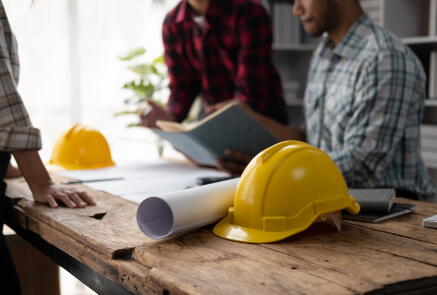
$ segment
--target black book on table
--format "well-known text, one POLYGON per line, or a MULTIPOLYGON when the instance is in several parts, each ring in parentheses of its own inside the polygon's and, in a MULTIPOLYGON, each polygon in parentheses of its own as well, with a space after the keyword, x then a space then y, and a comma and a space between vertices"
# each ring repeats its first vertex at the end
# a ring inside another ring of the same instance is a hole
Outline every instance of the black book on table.
POLYGON ((349 189, 349 194, 354 197, 356 201, 360 206, 361 208, 359 213, 355 215, 343 210, 342 215, 343 219, 374 223, 410 213, 414 212, 415 208, 415 205, 396 203, 394 202, 396 193, 394 188, 379 188, 377 189, 349 189))
POLYGON ((394 188, 378 188, 376 189, 348 189, 349 193, 361 207, 360 212, 373 212, 388 213, 393 205, 396 193, 394 188))
POLYGON ((343 211, 342 214, 343 219, 350 220, 360 221, 362 222, 375 223, 392 218, 406 214, 411 213, 415 211, 416 206, 411 204, 393 203, 392 207, 388 213, 378 212, 361 212, 355 215, 350 213, 346 211, 343 211))

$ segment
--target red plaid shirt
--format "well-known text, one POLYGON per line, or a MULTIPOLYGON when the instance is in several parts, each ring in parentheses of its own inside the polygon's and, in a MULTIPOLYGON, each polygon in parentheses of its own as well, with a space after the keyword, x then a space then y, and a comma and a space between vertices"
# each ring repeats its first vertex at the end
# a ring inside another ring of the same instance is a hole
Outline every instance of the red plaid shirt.
POLYGON ((255 0, 211 0, 205 17, 206 21, 206 26, 203 32, 193 20, 190 6, 186 0, 182 0, 166 17, 163 26, 163 37, 165 52, 165 58, 169 73, 171 94, 167 106, 167 110, 174 114, 178 121, 182 121, 186 116, 196 96, 200 94, 205 104, 209 105, 234 98, 248 103, 253 109, 263 113, 267 107, 277 100, 282 98, 282 89, 280 79, 272 60, 272 30, 271 19, 262 5, 255 0))

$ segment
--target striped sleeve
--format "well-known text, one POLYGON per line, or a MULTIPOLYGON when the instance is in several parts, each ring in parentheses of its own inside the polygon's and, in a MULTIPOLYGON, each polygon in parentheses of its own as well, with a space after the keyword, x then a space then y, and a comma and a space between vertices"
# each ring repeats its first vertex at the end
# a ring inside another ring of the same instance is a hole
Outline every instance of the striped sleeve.
POLYGON ((33 127, 26 109, 17 90, 19 63, 16 42, 8 22, 4 8, 0 1, 0 150, 5 151, 36 149, 40 149, 42 145, 41 140, 40 131, 33 127))

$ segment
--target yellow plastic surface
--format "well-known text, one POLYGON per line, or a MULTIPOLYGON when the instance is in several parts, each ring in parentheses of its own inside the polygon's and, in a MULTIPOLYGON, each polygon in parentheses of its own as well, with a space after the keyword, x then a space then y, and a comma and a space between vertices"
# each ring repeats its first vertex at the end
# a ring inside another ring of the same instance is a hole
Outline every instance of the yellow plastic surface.
POLYGON ((236 190, 234 201, 234 207, 229 208, 229 215, 215 226, 214 233, 220 237, 236 241, 252 243, 265 243, 278 241, 305 230, 318 218, 324 216, 328 213, 346 209, 351 213, 357 214, 361 208, 348 193, 347 186, 341 173, 331 158, 324 152, 303 142, 295 141, 284 141, 268 148, 258 154, 248 165, 242 175, 236 190))
POLYGON ((82 124, 76 124, 59 138, 55 143, 49 164, 57 165, 69 170, 80 169, 90 169, 101 168, 115 165, 112 159, 109 146, 104 136, 97 130, 82 124))

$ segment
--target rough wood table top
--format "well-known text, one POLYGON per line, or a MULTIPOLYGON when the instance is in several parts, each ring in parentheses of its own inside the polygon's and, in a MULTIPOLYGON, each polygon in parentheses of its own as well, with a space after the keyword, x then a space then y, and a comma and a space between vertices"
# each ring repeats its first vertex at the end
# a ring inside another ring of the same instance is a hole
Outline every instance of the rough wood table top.
MULTIPOLYGON (((54 209, 33 202, 28 188, 23 179, 8 180, 8 194, 12 208, 9 222, 34 232, 49 243, 135 294, 167 293, 188 294, 358 294, 371 292, 380 293, 419 294, 423 293, 436 294, 437 286, 437 230, 421 227, 423 219, 437 214, 437 204, 401 199, 395 201, 417 204, 416 212, 375 224, 343 221, 343 230, 338 233, 335 227, 327 224, 315 224, 305 231, 280 242, 269 244, 245 244, 222 239, 214 235, 210 226, 156 241, 148 238, 140 231, 136 223, 136 212, 138 205, 114 196, 78 185, 94 197, 98 205, 81 209, 58 208, 54 209)), ((53 176, 56 182, 62 180, 60 176, 53 176)))

